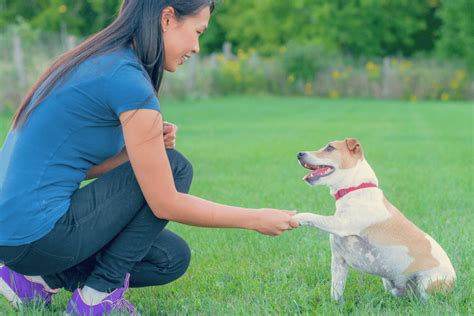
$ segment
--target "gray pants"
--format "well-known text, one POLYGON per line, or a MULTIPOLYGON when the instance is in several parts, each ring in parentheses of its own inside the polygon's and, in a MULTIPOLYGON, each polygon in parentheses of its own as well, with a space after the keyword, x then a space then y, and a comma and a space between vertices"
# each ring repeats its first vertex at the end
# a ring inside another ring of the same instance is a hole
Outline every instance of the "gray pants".
MULTIPOLYGON (((28 245, 9 247, 0 245, 0 257, 10 269, 25 275, 41 275, 51 288, 63 288, 72 291, 85 285, 100 291, 109 291, 123 286, 123 281, 126 273, 130 272, 130 287, 141 287, 165 284, 175 280, 185 273, 190 261, 190 251, 185 241, 175 234, 164 228, 168 221, 155 217, 145 200, 129 162, 127 162, 110 171, 88 185, 76 191, 72 196, 70 209, 56 224, 52 231, 42 238, 28 245)), ((192 180, 192 166, 177 150, 167 150, 177 190, 184 193, 188 193, 192 180)))

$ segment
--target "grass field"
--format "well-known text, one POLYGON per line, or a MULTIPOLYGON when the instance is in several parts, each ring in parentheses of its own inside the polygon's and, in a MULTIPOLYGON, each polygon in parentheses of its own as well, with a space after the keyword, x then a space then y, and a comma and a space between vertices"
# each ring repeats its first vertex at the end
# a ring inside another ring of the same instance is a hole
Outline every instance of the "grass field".
MULTIPOLYGON (((301 150, 318 149, 330 140, 357 137, 362 143, 366 158, 374 169, 387 198, 410 219, 439 242, 447 252, 457 272, 458 280, 454 291, 449 297, 435 296, 425 306, 413 298, 395 299, 384 291, 380 278, 351 270, 342 303, 334 304, 330 297, 330 252, 327 234, 308 228, 297 229, 278 237, 267 237, 252 231, 199 228, 172 223, 168 226, 187 240, 192 250, 193 258, 188 272, 179 280, 167 286, 129 290, 128 297, 144 315, 173 314, 237 315, 259 314, 301 314, 324 315, 344 314, 365 315, 466 315, 474 313, 474 254, 472 245, 474 238, 473 200, 474 184, 474 154, 473 135, 474 107, 472 103, 455 103, 342 100, 337 101, 305 98, 245 97, 222 98, 196 102, 162 102, 164 118, 179 125, 178 149, 193 162, 195 176, 191 193, 221 203, 251 207, 270 207, 315 212, 327 215, 334 213, 334 201, 325 187, 310 188, 301 179, 306 172, 297 164, 296 153, 301 150)), ((49 311, 34 306, 21 311, 20 315, 61 315, 71 294, 62 291, 49 311)), ((0 299, 0 314, 15 314, 4 299, 0 299)), ((0 129, 0 136, 3 140, 8 128, 5 114, 0 129)))

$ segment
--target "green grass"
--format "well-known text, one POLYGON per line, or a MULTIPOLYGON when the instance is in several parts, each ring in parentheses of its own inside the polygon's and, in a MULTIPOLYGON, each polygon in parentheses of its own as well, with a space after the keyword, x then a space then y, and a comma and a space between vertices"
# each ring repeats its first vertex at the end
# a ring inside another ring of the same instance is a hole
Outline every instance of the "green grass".
MULTIPOLYGON (((188 272, 179 280, 166 286, 130 290, 127 296, 145 315, 168 314, 307 314, 330 315, 335 314, 376 315, 465 315, 474 313, 473 286, 474 276, 472 243, 474 239, 473 218, 473 103, 455 103, 342 100, 336 101, 304 98, 242 97, 238 96, 195 102, 162 102, 164 118, 179 125, 178 147, 193 163, 195 175, 191 193, 221 203, 251 207, 270 207, 315 212, 328 215, 334 213, 334 201, 325 187, 310 188, 301 179, 306 172, 296 163, 296 153, 301 150, 318 149, 330 140, 357 137, 362 143, 366 157, 378 176, 381 186, 389 200, 417 225, 436 239, 446 250, 457 272, 458 280, 454 292, 447 297, 435 296, 425 306, 414 298, 396 299, 384 292, 380 278, 351 270, 342 303, 336 304, 330 300, 330 252, 327 234, 308 228, 297 229, 278 237, 267 237, 251 231, 199 228, 172 223, 168 226, 187 240, 192 250, 193 258, 188 272)), ((23 315, 61 314, 71 294, 62 291, 49 312, 35 306, 21 311, 23 315)), ((0 314, 14 314, 4 299, 0 299, 0 314)), ((6 118, 0 129, 0 136, 4 137, 7 131, 6 118)))

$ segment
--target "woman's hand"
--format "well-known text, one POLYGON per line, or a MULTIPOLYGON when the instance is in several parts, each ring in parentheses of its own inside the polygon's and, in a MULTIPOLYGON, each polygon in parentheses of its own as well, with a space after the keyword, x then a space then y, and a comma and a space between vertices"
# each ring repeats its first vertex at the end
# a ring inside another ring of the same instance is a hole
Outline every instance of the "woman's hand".
POLYGON ((281 234, 285 231, 290 230, 299 226, 298 220, 292 218, 297 213, 294 211, 288 211, 272 209, 261 209, 256 212, 256 221, 254 225, 253 229, 263 234, 272 236, 276 236, 281 234))
POLYGON ((171 123, 165 121, 163 124, 163 134, 165 146, 165 148, 170 149, 174 149, 176 146, 176 135, 178 130, 177 126, 171 123))

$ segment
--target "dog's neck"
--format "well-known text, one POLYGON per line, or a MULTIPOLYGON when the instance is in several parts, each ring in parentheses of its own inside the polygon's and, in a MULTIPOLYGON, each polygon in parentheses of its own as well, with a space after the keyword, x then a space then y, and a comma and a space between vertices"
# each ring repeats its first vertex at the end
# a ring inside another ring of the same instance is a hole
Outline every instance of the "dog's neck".
POLYGON ((374 172, 370 166, 365 159, 363 159, 358 161, 357 165, 352 168, 343 170, 339 170, 339 175, 338 180, 328 184, 330 190, 330 194, 332 195, 336 194, 339 190, 353 187, 357 187, 363 183, 372 183, 378 186, 378 180, 374 172))

